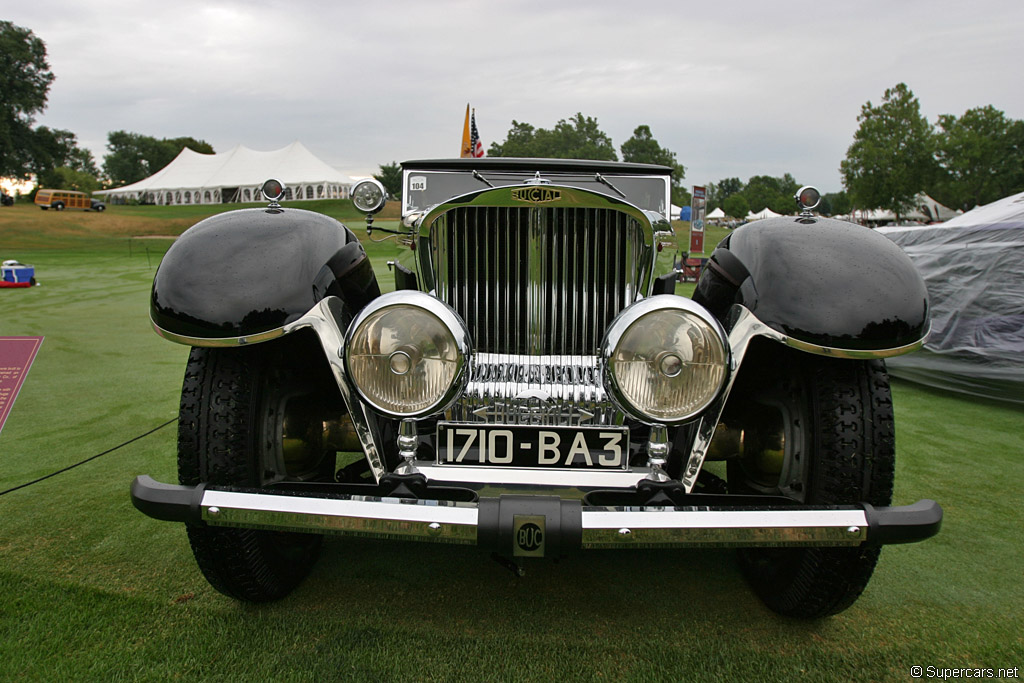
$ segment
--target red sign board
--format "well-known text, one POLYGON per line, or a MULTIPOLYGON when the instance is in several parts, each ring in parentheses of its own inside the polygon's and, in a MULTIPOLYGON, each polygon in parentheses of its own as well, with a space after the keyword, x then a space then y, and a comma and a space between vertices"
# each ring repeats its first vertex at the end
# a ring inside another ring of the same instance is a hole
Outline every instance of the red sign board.
POLYGON ((689 253, 694 254, 703 253, 704 249, 703 243, 704 237, 705 216, 706 206, 706 188, 702 186, 694 186, 693 189, 691 207, 690 246, 689 253))
POLYGON ((22 386, 44 337, 0 337, 0 430, 2 430, 7 417, 22 386))

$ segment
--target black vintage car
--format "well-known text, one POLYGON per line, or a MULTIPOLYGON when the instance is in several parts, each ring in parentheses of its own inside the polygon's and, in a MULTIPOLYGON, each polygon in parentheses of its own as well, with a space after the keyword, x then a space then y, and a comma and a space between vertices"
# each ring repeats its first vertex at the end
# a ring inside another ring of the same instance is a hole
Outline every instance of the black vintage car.
MULTIPOLYGON (((736 547, 745 574, 769 607, 783 614, 815 618, 848 608, 868 583, 883 544, 918 541, 938 532, 942 511, 932 500, 892 508, 895 428, 884 358, 918 349, 928 330, 928 302, 923 282, 898 246, 864 227, 813 216, 814 188, 800 191, 801 215, 752 222, 727 236, 706 263, 692 299, 675 295, 676 238, 669 222, 669 167, 587 161, 490 158, 406 162, 394 292, 382 294, 365 250, 350 229, 323 215, 276 205, 284 190, 275 180, 264 186, 271 206, 219 214, 192 227, 170 248, 154 279, 150 315, 158 335, 192 347, 181 394, 177 485, 139 476, 132 485, 133 503, 152 518, 185 522, 197 564, 214 588, 245 601, 284 597, 308 574, 326 533, 483 546, 520 571, 525 559, 599 548, 736 547)), ((387 199, 381 184, 369 179, 353 187, 353 201, 371 221, 387 199)))

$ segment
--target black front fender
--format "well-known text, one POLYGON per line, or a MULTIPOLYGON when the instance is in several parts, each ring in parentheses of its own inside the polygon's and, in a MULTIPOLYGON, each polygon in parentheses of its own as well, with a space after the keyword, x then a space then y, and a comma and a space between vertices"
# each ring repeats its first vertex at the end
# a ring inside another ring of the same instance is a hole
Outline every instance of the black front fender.
POLYGON ((249 209, 227 212, 201 221, 181 235, 164 256, 155 276, 151 296, 151 319, 159 334, 176 341, 197 345, 252 341, 274 336, 284 326, 299 318, 325 297, 332 294, 344 300, 353 314, 380 293, 369 259, 355 235, 338 221, 315 212, 290 209, 249 209))
POLYGON ((910 260, 898 246, 873 230, 841 220, 783 217, 753 222, 734 231, 717 247, 705 269, 693 297, 723 320, 734 302, 745 306, 762 322, 779 333, 812 346, 855 351, 882 351, 911 347, 922 340, 928 331, 928 300, 924 282, 910 260))

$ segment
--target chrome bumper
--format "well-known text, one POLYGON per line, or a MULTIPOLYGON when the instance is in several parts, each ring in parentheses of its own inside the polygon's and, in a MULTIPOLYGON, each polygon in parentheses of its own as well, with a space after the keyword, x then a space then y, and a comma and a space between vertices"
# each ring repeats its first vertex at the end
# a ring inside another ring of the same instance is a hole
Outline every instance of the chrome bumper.
POLYGON ((155 519, 236 527, 341 534, 375 538, 417 540, 481 546, 519 556, 555 554, 573 549, 698 547, 801 546, 848 546, 915 542, 934 536, 941 526, 942 510, 935 501, 925 500, 901 507, 843 506, 825 508, 767 507, 759 509, 730 507, 586 507, 580 501, 548 496, 507 495, 464 502, 339 494, 267 492, 170 485, 157 482, 147 476, 138 476, 130 487, 134 506, 155 519))

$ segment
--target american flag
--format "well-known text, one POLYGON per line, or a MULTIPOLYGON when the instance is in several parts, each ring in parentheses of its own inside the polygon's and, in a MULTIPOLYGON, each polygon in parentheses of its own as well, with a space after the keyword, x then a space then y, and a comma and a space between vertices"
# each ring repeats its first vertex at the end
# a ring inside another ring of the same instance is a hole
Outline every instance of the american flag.
POLYGON ((470 146, 472 156, 476 158, 480 158, 484 156, 484 151, 482 143, 480 140, 478 130, 475 121, 475 109, 472 110, 471 123, 470 146))

